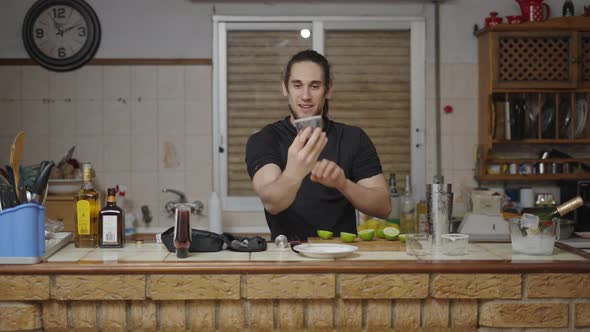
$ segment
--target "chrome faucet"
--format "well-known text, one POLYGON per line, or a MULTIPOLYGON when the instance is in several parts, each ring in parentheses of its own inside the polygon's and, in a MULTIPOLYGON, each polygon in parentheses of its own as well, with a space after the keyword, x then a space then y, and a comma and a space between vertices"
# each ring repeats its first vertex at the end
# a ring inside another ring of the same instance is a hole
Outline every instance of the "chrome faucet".
MULTIPOLYGON (((175 194, 178 196, 178 200, 174 201, 169 201, 165 203, 165 209, 169 216, 174 216, 175 212, 175 204, 180 203, 187 203, 188 201, 186 196, 183 192, 173 189, 164 188, 161 192, 167 192, 175 194)), ((204 209, 204 205, 201 201, 197 200, 193 202, 194 206, 190 209, 192 214, 201 215, 204 209)))

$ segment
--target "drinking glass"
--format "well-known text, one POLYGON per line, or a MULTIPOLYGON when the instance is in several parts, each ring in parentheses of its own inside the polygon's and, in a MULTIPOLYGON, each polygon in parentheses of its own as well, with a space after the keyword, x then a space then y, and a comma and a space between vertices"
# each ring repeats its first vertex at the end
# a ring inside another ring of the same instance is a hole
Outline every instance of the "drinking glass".
POLYGON ((431 254, 432 240, 432 234, 406 234, 406 250, 407 254, 415 256, 422 256, 431 254))

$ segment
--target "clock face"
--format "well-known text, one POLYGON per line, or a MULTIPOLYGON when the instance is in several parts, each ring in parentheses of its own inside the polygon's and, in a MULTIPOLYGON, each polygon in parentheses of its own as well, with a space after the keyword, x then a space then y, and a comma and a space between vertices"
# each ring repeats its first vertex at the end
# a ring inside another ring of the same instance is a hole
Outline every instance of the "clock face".
POLYGON ((51 58, 59 59, 63 59, 71 57, 78 53, 88 40, 88 25, 78 10, 67 6, 57 5, 44 10, 34 23, 32 31, 35 45, 41 52, 51 58))
POLYGON ((23 25, 23 38, 26 50, 33 59, 45 68, 56 71, 66 71, 78 68, 91 59, 97 51, 100 41, 100 27, 97 16, 89 5, 82 0, 38 0, 28 12, 23 25))

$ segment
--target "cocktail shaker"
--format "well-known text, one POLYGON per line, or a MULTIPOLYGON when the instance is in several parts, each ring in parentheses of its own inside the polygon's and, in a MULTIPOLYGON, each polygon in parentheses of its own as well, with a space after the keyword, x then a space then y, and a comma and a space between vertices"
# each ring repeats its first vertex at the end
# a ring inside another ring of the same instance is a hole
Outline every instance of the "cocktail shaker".
POLYGON ((434 176, 432 184, 426 184, 427 210, 427 215, 429 226, 429 230, 433 237, 433 242, 434 246, 438 247, 442 246, 442 239, 440 235, 450 233, 450 223, 452 216, 453 193, 451 184, 444 184, 444 176, 434 176))

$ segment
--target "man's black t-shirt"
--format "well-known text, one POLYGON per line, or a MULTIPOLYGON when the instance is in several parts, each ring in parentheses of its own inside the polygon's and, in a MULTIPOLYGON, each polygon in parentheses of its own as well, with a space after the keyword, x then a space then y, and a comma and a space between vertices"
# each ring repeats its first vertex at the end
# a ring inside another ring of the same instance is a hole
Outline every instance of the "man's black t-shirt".
MULTIPOLYGON (((304 178, 293 203, 285 210, 276 215, 272 215, 265 209, 265 214, 271 233, 272 239, 281 234, 285 235, 290 240, 304 240, 311 236, 316 236, 316 231, 320 229, 333 231, 337 235, 341 232, 356 233, 356 218, 354 208, 342 193, 337 190, 312 181, 309 175, 304 178)), ((374 146, 367 134, 360 128, 343 124, 324 118, 324 127, 328 140, 327 144, 321 153, 318 160, 326 159, 334 162, 342 168, 347 179, 356 182, 382 173, 382 167, 374 146)), ((246 162, 249 175, 252 179, 256 172, 265 165, 271 163, 276 164, 283 172, 287 164, 288 150, 297 134, 296 129, 288 117, 282 120, 268 125, 249 138, 246 149, 246 162)))

